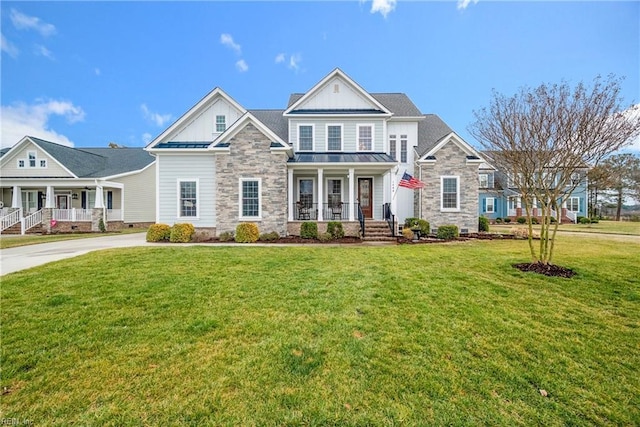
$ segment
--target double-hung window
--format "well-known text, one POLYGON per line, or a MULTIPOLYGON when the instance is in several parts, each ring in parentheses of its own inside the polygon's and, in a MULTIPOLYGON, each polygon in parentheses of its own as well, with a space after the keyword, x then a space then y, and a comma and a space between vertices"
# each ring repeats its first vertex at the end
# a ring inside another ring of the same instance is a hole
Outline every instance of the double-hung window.
POLYGON ((446 211, 457 211, 460 209, 459 204, 459 177, 455 176, 441 176, 441 210, 446 211))
POLYGON ((480 174, 479 177, 479 182, 480 188, 488 188, 488 175, 486 174, 480 174))
POLYGON ((578 197, 570 197, 568 201, 568 210, 574 212, 579 212, 580 208, 580 198, 578 197))
POLYGON ((240 211, 239 213, 240 219, 261 219, 261 178, 240 178, 240 193, 239 191, 240 198, 240 211))
POLYGON ((401 135, 400 137, 401 153, 400 151, 401 159, 401 163, 407 163, 407 135, 401 135))
POLYGON ((198 217, 198 180, 178 180, 178 191, 179 193, 178 198, 179 208, 178 217, 198 217))
POLYGON ((487 197, 485 200, 485 210, 483 210, 487 213, 494 213, 495 211, 495 198, 491 197, 487 197))
POLYGON ((28 152, 29 167, 31 168, 35 168, 36 166, 36 152, 28 152))
POLYGON ((342 125, 327 125, 327 151, 342 151, 342 125))
POLYGON ((217 133, 221 133, 225 131, 226 129, 226 116, 222 115, 216 115, 216 131, 217 133))
POLYGON ((389 153, 392 158, 397 161, 397 146, 396 135, 390 135, 389 138, 389 153))
POLYGON ((373 125, 357 125, 358 133, 358 151, 373 151, 373 125))
POLYGON ((298 135, 299 151, 313 151, 313 125, 299 125, 298 130, 298 135))
POLYGON ((327 179, 327 190, 328 192, 327 197, 328 203, 330 207, 335 206, 342 201, 342 180, 338 179, 327 179))

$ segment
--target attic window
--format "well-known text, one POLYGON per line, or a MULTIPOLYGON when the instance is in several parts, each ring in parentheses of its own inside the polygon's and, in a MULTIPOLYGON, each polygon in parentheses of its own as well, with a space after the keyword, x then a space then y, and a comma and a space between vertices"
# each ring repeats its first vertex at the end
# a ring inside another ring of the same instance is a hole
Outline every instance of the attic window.
POLYGON ((216 115, 216 131, 217 133, 221 133, 225 131, 226 129, 226 117, 223 115, 216 115))

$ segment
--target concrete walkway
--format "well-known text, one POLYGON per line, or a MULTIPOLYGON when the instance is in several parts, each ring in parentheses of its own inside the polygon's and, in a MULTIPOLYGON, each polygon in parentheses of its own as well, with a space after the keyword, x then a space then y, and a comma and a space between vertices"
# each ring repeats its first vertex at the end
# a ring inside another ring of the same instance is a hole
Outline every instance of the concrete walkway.
POLYGON ((0 276, 41 265, 51 262, 74 257, 98 250, 114 248, 130 247, 152 245, 146 242, 146 233, 135 233, 131 234, 115 235, 100 237, 68 240, 9 248, 0 250, 0 276))

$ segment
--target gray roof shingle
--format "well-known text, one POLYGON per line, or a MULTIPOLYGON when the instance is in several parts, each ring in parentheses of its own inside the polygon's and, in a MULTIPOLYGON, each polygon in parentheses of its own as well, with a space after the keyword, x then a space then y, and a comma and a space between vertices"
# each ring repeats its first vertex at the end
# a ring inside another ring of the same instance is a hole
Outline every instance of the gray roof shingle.
POLYGON ((420 157, 422 156, 433 148, 446 136, 452 133, 454 131, 441 119, 435 114, 427 114, 422 121, 418 122, 418 145, 416 149, 417 153, 420 157))
MULTIPOLYGON (((396 116, 411 117, 421 116, 422 114, 419 110, 406 94, 402 93, 370 93, 370 95, 390 111, 396 116)), ((305 94, 299 93, 294 93, 290 95, 288 106, 289 107, 299 100, 305 94)))
POLYGON ((288 143, 288 121, 283 116, 284 110, 266 110, 259 109, 255 110, 247 110, 261 122, 275 133, 279 137, 284 141, 288 143))

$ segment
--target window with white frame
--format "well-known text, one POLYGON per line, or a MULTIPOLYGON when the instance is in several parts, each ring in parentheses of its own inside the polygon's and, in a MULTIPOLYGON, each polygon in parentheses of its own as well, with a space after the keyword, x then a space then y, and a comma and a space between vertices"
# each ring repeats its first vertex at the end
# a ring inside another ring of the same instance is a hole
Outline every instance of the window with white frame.
POLYGON ((482 173, 484 174, 479 174, 479 184, 480 188, 488 188, 488 174, 482 173))
POLYGON ((342 179, 327 179, 327 199, 329 206, 334 206, 342 201, 342 179))
POLYGON ((441 210, 455 211, 459 210, 459 177, 455 176, 441 176, 441 210))
POLYGON ((342 125, 327 125, 327 151, 342 151, 342 125))
POLYGON ((261 218, 261 179, 257 178, 240 178, 240 219, 254 219, 261 218))
POLYGON ((313 125, 300 125, 298 128, 298 143, 300 151, 313 151, 313 125))
POLYGON ((401 152, 400 150, 401 163, 407 163, 407 143, 408 145, 407 139, 407 135, 401 135, 400 138, 401 152))
POLYGON ((18 168, 24 168, 25 166, 25 160, 21 159, 19 159, 17 163, 18 164, 18 168))
POLYGON ((373 151, 373 125, 358 125, 358 151, 373 151))
POLYGON ((198 180, 178 180, 179 201, 178 199, 179 207, 178 217, 198 217, 198 180))
POLYGON ((397 146, 396 135, 390 135, 389 138, 389 153, 392 158, 397 161, 397 146))
POLYGON ((45 168, 47 167, 47 163, 46 159, 41 159, 39 162, 40 168, 45 168))
POLYGON ((35 168, 36 166, 36 152, 28 152, 28 156, 29 166, 31 168, 35 168))
POLYGON ((47 168, 47 159, 38 159, 36 151, 28 151, 26 159, 17 159, 17 168, 47 168))
POLYGON ((216 115, 216 131, 217 133, 221 133, 225 131, 226 129, 226 116, 224 115, 216 115))
POLYGON ((578 197, 570 197, 568 201, 568 205, 567 207, 569 211, 575 212, 579 212, 580 210, 580 198, 578 197))
POLYGON ((487 197, 485 200, 485 212, 488 213, 494 213, 495 211, 495 198, 491 197, 487 197))
POLYGON ((314 183, 313 179, 309 178, 301 178, 299 181, 299 201, 303 207, 309 208, 313 206, 314 192, 313 194, 314 188, 314 183))

